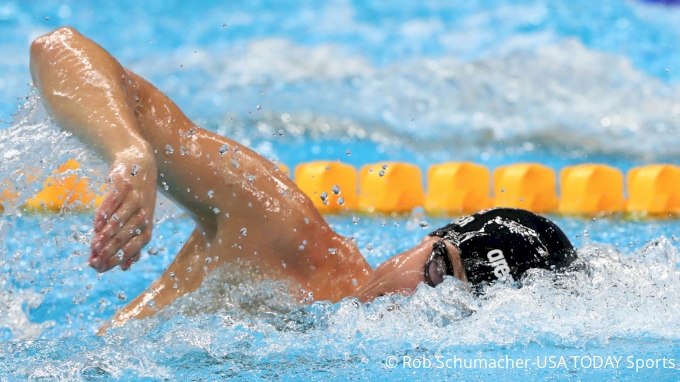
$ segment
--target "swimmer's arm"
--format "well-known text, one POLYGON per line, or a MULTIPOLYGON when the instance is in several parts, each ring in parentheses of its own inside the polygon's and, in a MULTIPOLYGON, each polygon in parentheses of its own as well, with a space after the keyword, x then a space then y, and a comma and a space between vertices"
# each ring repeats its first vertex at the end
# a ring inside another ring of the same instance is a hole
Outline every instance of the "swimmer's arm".
POLYGON ((34 84, 39 88, 48 110, 60 127, 72 133, 93 149, 112 166, 109 175, 109 190, 95 217, 95 236, 92 243, 91 265, 101 272, 106 271, 120 264, 127 269, 139 256, 139 251, 150 241, 156 193, 156 166, 151 147, 136 130, 130 91, 125 71, 118 62, 101 47, 71 28, 61 28, 51 33, 40 37, 32 43, 30 65, 34 84), (124 256, 119 256, 121 249, 124 256))
POLYGON ((141 319, 152 316, 180 297, 192 292, 200 287, 206 274, 219 264, 215 262, 207 265, 205 261, 208 246, 204 235, 197 229, 191 235, 168 268, 159 279, 153 282, 149 288, 143 292, 119 311, 99 329, 98 334, 103 335, 108 329, 123 326, 129 319, 141 319))

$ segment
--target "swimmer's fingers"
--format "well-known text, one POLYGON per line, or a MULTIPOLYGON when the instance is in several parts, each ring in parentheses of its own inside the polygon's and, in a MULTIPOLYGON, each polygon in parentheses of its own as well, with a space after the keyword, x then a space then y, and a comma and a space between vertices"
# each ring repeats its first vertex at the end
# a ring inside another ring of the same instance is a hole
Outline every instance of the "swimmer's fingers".
POLYGON ((101 230, 93 237, 91 248, 93 256, 97 256, 102 249, 117 235, 131 224, 133 230, 146 228, 148 225, 148 216, 144 210, 140 209, 142 206, 141 199, 135 191, 129 191, 123 201, 115 211, 109 217, 108 221, 101 230), (134 213, 140 216, 133 216, 134 213))
POLYGON ((141 256, 141 252, 142 251, 138 252, 129 259, 123 264, 120 266, 121 270, 122 270, 126 271, 130 269, 132 265, 140 260, 141 256))
POLYGON ((101 250, 93 253, 90 259, 90 265, 99 271, 104 272, 120 264, 124 264, 128 260, 135 254, 140 251, 143 246, 147 244, 151 237, 151 227, 144 211, 140 209, 123 226, 114 236, 103 242, 101 250))
POLYGON ((129 241, 118 251, 107 259, 102 261, 96 269, 100 272, 105 272, 113 268, 117 265, 125 263, 134 257, 149 241, 151 237, 151 230, 147 230, 139 236, 134 237, 129 241))
POLYGON ((95 232, 100 232, 111 218, 114 213, 119 207, 125 198, 127 193, 129 190, 129 184, 125 182, 117 182, 120 184, 112 184, 112 189, 108 192, 99 208, 96 211, 94 224, 95 232))

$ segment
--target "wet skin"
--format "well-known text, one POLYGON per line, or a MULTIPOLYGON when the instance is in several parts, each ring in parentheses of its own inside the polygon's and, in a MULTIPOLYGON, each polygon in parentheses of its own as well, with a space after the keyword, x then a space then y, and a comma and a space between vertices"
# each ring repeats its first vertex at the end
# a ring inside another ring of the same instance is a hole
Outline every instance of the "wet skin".
MULTIPOLYGON (((392 293, 411 293, 424 279, 424 266, 438 238, 426 237, 419 245, 396 256, 373 271, 358 250, 355 242, 339 235, 331 229, 306 195, 271 162, 228 138, 211 133, 193 124, 170 99, 144 79, 124 68, 104 49, 71 28, 61 28, 35 40, 31 46, 31 74, 51 115, 62 129, 72 132, 110 164, 106 193, 102 204, 96 211, 89 264, 98 271, 105 272, 118 266, 127 271, 140 257, 140 251, 150 241, 157 188, 180 206, 195 220, 196 227, 165 273, 144 292, 115 314, 111 322, 115 327, 132 318, 140 319, 152 315, 179 297, 197 289, 208 273, 227 262, 233 270, 257 279, 290 280, 291 293, 306 297, 311 291, 315 300, 337 301, 349 296, 356 296, 362 301, 370 301, 379 296, 392 293), (154 299, 153 309, 147 304, 154 299)), ((447 243, 457 278, 466 280, 457 250, 447 243)))

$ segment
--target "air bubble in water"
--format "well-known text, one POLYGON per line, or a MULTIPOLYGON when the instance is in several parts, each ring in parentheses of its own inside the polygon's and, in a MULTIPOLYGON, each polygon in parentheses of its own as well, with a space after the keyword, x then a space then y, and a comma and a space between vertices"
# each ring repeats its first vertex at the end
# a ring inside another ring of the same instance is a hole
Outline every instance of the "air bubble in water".
POLYGON ((120 260, 122 260, 124 256, 124 253, 122 249, 119 249, 116 254, 116 257, 120 260))
POLYGON ((131 174, 132 176, 136 176, 138 174, 140 167, 138 165, 134 164, 131 169, 131 174))
POLYGON ((422 221, 418 224, 424 229, 428 228, 429 225, 428 222, 423 220, 424 221, 422 221))
POLYGON ((337 253, 337 249, 335 248, 329 248, 328 250, 329 254, 334 255, 337 253))
POLYGON ((257 105, 256 108, 257 110, 261 110, 262 109, 261 105, 257 105))
POLYGON ((243 236, 247 236, 247 228, 243 227, 245 228, 241 228, 240 231, 241 235, 243 236))
POLYGON ((152 247, 148 249, 147 252, 150 256, 154 256, 158 255, 158 249, 154 247, 152 247))
POLYGON ((285 133, 284 130, 279 130, 278 134, 280 135, 278 136, 284 136, 285 133))
POLYGON ((320 195, 320 197, 324 205, 327 205, 328 203, 328 193, 324 191, 320 195))
POLYGON ((149 300, 146 304, 148 307, 153 308, 155 306, 155 302, 152 298, 152 300, 149 300))
POLYGON ((373 249, 373 245, 370 243, 369 242, 366 246, 367 250, 370 251, 373 249))
POLYGON ((207 194, 209 198, 213 198, 214 194, 214 191, 213 190, 209 190, 207 194))
POLYGON ((284 268, 288 267, 287 266, 285 262, 282 262, 283 269, 284 268))
POLYGON ((337 201, 338 204, 340 205, 344 205, 345 202, 343 197, 339 197, 337 201))
POLYGON ((174 152, 174 151, 171 145, 170 144, 166 144, 165 149, 166 147, 166 154, 173 154, 174 152))
POLYGON ((126 301, 127 297, 124 291, 121 291, 117 293, 117 298, 121 301, 126 301))
POLYGON ((355 225, 358 224, 359 220, 360 222, 360 218, 355 216, 355 217, 352 218, 353 225, 354 223, 355 225))
POLYGON ((379 172, 379 176, 382 177, 385 175, 385 171, 384 170, 380 170, 379 172))
POLYGON ((220 211, 220 209, 216 207, 215 207, 212 209, 215 214, 218 214, 220 211))
POLYGON ((338 185, 334 185, 333 187, 332 185, 332 191, 335 195, 339 195, 341 192, 340 187, 338 185))
POLYGON ((207 257, 205 260, 205 263, 211 263, 212 259, 211 257, 207 257))
POLYGON ((388 166, 387 164, 383 164, 382 167, 383 170, 385 170, 389 167, 388 166))
POLYGON ((231 163, 233 167, 234 166, 236 168, 240 167, 239 166, 239 163, 235 160, 234 159, 231 163))
POLYGON ((227 150, 229 149, 228 145, 224 144, 226 145, 221 146, 219 150, 220 155, 224 155, 224 154, 229 151, 227 150))
POLYGON ((248 177, 248 181, 251 183, 255 180, 255 176, 253 175, 249 175, 248 177))

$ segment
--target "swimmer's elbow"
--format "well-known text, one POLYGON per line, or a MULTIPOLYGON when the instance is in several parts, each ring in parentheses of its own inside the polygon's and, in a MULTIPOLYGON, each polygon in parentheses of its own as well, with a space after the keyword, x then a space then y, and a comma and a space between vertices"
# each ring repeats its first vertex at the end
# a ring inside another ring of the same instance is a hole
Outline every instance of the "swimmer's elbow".
POLYGON ((37 38, 31 43, 30 50, 30 66, 31 72, 35 85, 39 85, 39 81, 38 74, 40 74, 40 68, 45 66, 54 61, 55 57, 65 50, 68 45, 72 45, 72 42, 76 39, 82 38, 81 34, 71 27, 61 27, 53 31, 37 38))

